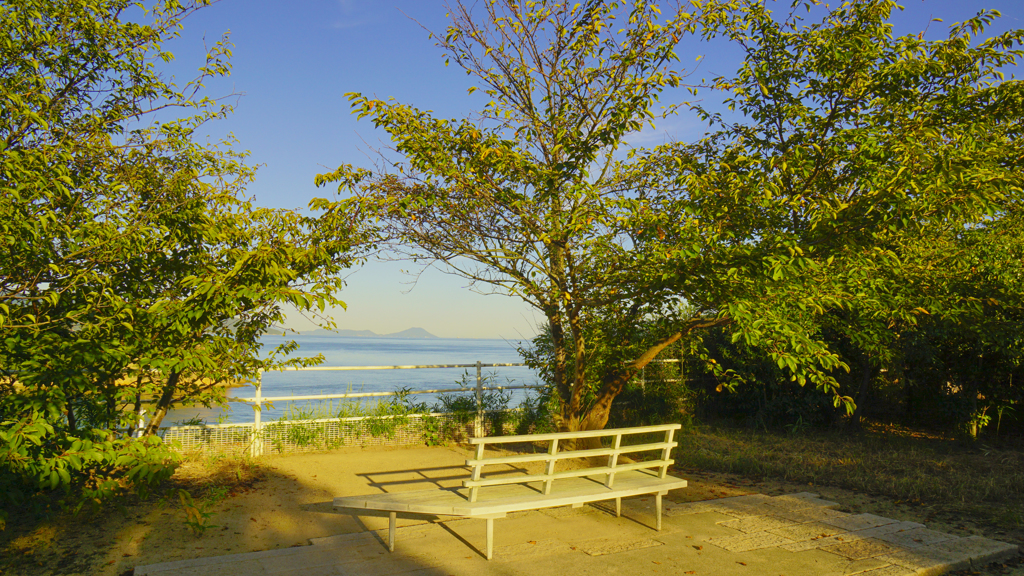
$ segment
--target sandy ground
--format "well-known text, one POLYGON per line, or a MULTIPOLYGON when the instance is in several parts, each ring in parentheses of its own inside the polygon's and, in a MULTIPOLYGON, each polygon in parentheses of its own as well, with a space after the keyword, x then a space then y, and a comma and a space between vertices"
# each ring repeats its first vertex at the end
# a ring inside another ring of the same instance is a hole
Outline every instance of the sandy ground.
MULTIPOLYGON (((175 493, 90 514, 11 517, 7 530, 0 534, 0 575, 22 575, 73 574, 115 576, 130 574, 136 565, 307 545, 310 538, 386 528, 386 518, 362 518, 332 511, 331 499, 339 495, 455 486, 469 474, 463 463, 470 453, 458 447, 415 447, 402 449, 350 449, 324 453, 270 457, 253 466, 240 466, 237 462, 194 460, 180 470, 178 481, 198 495, 207 486, 206 494, 222 493, 221 498, 197 498, 199 505, 208 513, 207 528, 198 534, 188 526, 184 507, 175 493)), ((683 502, 755 493, 776 495, 810 490, 844 505, 841 510, 854 513, 868 512, 891 518, 925 523, 930 528, 959 535, 977 534, 1016 544, 1024 544, 1024 531, 1006 533, 972 523, 967 519, 938 515, 928 506, 900 504, 880 497, 830 487, 776 482, 756 482, 732 476, 680 469, 672 474, 689 479, 690 487, 670 494, 668 499, 683 502)), ((1024 575, 1024 565, 1019 558, 1004 565, 992 565, 982 573, 1024 575)), ((399 520, 399 526, 417 523, 423 520, 399 520)))

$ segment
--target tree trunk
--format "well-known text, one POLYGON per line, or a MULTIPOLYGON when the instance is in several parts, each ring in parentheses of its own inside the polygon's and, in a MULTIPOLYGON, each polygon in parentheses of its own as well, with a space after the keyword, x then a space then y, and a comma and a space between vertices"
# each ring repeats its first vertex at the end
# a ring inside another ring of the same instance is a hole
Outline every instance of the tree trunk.
POLYGON ((610 411, 613 401, 624 388, 626 384, 640 370, 652 361, 662 350, 678 340, 683 336, 683 332, 677 332, 660 341, 643 353, 640 357, 621 368, 607 375, 594 403, 586 414, 581 418, 579 430, 599 430, 605 427, 610 416, 610 411))
MULTIPOLYGON (((555 304, 552 310, 548 310, 547 316, 551 334, 554 359, 554 379, 557 393, 559 397, 561 410, 560 418, 564 421, 572 417, 568 409, 572 395, 572 388, 568 381, 566 365, 567 356, 565 331, 560 311, 555 304)), ((563 424, 559 424, 559 428, 564 428, 563 424)))
POLYGON ((145 429, 144 434, 150 436, 156 434, 173 400, 174 395, 177 390, 177 385, 180 378, 180 373, 176 371, 172 371, 164 385, 161 395, 154 409, 154 413, 145 429))
POLYGON ((850 420, 850 428, 858 430, 861 426, 861 419, 863 406, 867 401, 868 395, 870 391, 870 382, 873 372, 873 368, 870 361, 870 355, 864 353, 862 361, 861 380, 860 385, 855 402, 855 408, 850 420))
POLYGON ((571 427, 571 431, 584 430, 579 426, 583 408, 584 396, 586 392, 586 371, 587 367, 586 352, 586 343, 583 333, 579 311, 574 304, 568 307, 569 322, 572 333, 572 338, 574 365, 574 371, 572 378, 571 398, 568 408, 569 418, 567 424, 571 427))
POLYGON ((117 380, 116 376, 111 376, 108 380, 105 392, 107 398, 106 409, 106 414, 107 428, 113 430, 118 428, 119 422, 117 406, 117 380))
MULTIPOLYGON (((732 321, 728 319, 717 319, 707 320, 700 319, 691 321, 685 329, 670 335, 657 342, 646 351, 638 358, 605 376, 601 390, 597 393, 597 398, 586 414, 581 416, 576 430, 601 430, 606 426, 610 416, 610 410, 614 400, 622 391, 631 378, 653 360, 666 348, 694 330, 728 324, 732 321)), ((582 441, 584 448, 594 448, 599 447, 599 439, 593 438, 582 441)))
POLYGON ((75 413, 74 413, 72 404, 69 399, 67 406, 67 418, 69 431, 72 435, 77 433, 77 423, 75 413))

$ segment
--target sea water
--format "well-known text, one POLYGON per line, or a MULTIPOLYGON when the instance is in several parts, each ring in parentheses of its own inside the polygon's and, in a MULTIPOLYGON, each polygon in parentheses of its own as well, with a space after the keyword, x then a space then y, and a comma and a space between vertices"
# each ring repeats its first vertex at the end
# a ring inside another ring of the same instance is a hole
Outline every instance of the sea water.
MULTIPOLYGON (((262 337, 264 350, 268 351, 289 340, 295 340, 301 347, 292 355, 298 357, 324 356, 324 362, 319 366, 375 366, 465 364, 492 364, 519 363, 523 361, 516 348, 516 342, 487 339, 414 339, 292 335, 262 337)), ((402 389, 421 390, 443 389, 458 390, 463 382, 472 389, 476 382, 476 368, 333 371, 295 371, 269 372, 262 374, 262 397, 357 393, 394 392, 402 389)), ((241 423, 254 421, 254 411, 248 404, 231 401, 226 408, 189 407, 170 410, 162 425, 169 426, 198 418, 208 423, 241 423)), ((482 369, 486 386, 502 386, 537 385, 539 380, 535 372, 526 367, 486 367, 482 369)), ((288 402, 274 402, 272 407, 264 405, 262 416, 264 422, 276 420, 288 409, 288 402)), ((238 398, 253 398, 256 388, 251 385, 229 389, 228 396, 238 398)), ((433 406, 437 401, 437 394, 410 395, 410 400, 433 406)), ((525 390, 513 390, 509 406, 516 406, 525 396, 525 390)), ((317 405, 308 401, 295 401, 302 408, 317 405)), ((380 398, 369 398, 361 401, 375 402, 380 398)))

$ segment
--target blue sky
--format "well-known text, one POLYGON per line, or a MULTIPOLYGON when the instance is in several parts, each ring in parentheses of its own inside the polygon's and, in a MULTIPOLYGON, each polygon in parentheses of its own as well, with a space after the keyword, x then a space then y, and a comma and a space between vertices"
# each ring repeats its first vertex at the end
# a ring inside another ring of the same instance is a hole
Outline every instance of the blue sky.
MULTIPOLYGON (((485 103, 480 96, 468 96, 469 79, 458 67, 445 67, 442 54, 423 27, 442 34, 447 24, 445 2, 432 0, 401 1, 299 0, 292 2, 261 0, 222 0, 187 19, 182 37, 165 46, 177 56, 168 72, 184 83, 202 62, 204 43, 213 44, 227 30, 234 45, 231 77, 208 84, 210 96, 237 94, 235 114, 208 127, 211 140, 232 132, 239 141, 238 148, 251 151, 250 163, 261 165, 256 181, 248 190, 260 206, 304 209, 311 198, 331 196, 333 190, 313 186, 314 176, 346 163, 370 166, 373 148, 387 146, 368 120, 358 121, 348 110, 347 91, 392 98, 445 117, 464 117, 485 103)), ((351 274, 342 296, 349 309, 333 313, 339 327, 387 333, 417 326, 444 337, 525 339, 533 335, 542 317, 519 299, 498 295, 482 296, 468 290, 464 279, 430 270, 420 276, 414 288, 401 270, 411 265, 371 262, 351 274)), ((969 18, 982 8, 995 8, 1004 14, 992 31, 1023 27, 1024 1, 910 0, 893 21, 897 34, 921 32, 933 17, 945 20, 930 25, 928 37, 943 37, 949 24, 969 18)), ((704 53, 697 75, 703 77, 734 72, 737 62, 736 51, 692 43, 680 46, 679 53, 684 67, 704 53)), ((646 145, 698 137, 704 129, 694 118, 683 115, 659 124, 657 130, 635 136, 632 140, 646 145)), ((314 327, 301 317, 290 317, 288 325, 301 329, 314 327)))

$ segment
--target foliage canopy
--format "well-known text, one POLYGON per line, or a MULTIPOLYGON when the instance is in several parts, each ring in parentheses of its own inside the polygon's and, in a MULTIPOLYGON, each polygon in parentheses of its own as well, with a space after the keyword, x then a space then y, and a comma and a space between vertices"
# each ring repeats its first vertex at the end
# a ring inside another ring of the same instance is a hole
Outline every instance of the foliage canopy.
POLYGON ((255 173, 227 141, 220 148, 195 143, 196 131, 206 122, 227 114, 231 108, 203 95, 203 82, 229 72, 230 45, 224 39, 213 46, 196 79, 180 87, 162 78, 157 63, 173 58, 160 45, 176 35, 186 17, 204 4, 166 1, 147 6, 126 0, 19 1, 0 5, 0 71, 0 301, 0 492, 5 504, 16 503, 40 489, 73 489, 96 501, 129 487, 144 488, 171 474, 176 458, 154 435, 171 405, 219 402, 227 381, 249 378, 276 365, 288 345, 269 356, 261 353, 260 335, 283 318, 283 304, 311 312, 336 304, 347 239, 343 232, 328 240, 318 236, 315 221, 291 212, 255 208, 242 194, 255 173), (137 421, 145 405, 151 417, 142 425, 137 421))
MULTIPOLYGON (((946 39, 894 35, 889 18, 898 5, 888 0, 862 0, 832 8, 797 0, 788 12, 774 14, 758 1, 712 2, 667 11, 642 2, 488 2, 476 12, 460 4, 452 8, 452 23, 439 43, 450 61, 465 69, 490 99, 479 114, 464 120, 444 120, 408 105, 349 94, 355 112, 389 133, 402 159, 367 170, 345 165, 316 179, 320 185, 335 181, 346 198, 319 203, 338 217, 372 221, 387 247, 529 302, 547 318, 547 372, 561 399, 563 429, 603 427, 612 401, 633 373, 670 344, 696 329, 727 325, 732 341, 759 348, 798 385, 812 384, 852 410, 853 398, 839 384, 850 363, 824 335, 838 329, 868 358, 880 358, 903 329, 934 313, 953 318, 976 312, 983 299, 939 288, 943 272, 961 267, 971 255, 936 251, 937 240, 992 226, 1020 205, 1022 89, 1001 70, 1018 62, 1022 31, 983 37, 995 11, 952 26, 946 39), (628 151, 628 136, 656 118, 655 107, 664 90, 683 85, 675 47, 687 33, 739 46, 745 58, 738 72, 689 89, 723 95, 727 112, 698 103, 684 107, 709 123, 710 131, 701 140, 628 151)), ((698 346, 695 353, 727 388, 743 380, 698 346)))
POLYGON ((733 22, 707 30, 708 36, 722 35, 743 48, 746 60, 736 77, 714 80, 740 118, 695 108, 718 129, 697 143, 668 145, 644 154, 633 174, 655 201, 643 216, 649 234, 664 234, 671 249, 646 255, 652 267, 666 274, 688 301, 717 309, 735 320, 732 337, 766 348, 780 367, 789 368, 800 383, 808 379, 821 386, 832 387, 836 356, 821 342, 810 339, 825 312, 843 310, 858 316, 861 334, 914 323, 920 315, 934 313, 958 314, 977 304, 938 289, 937 274, 968 254, 928 250, 938 238, 985 226, 1013 210, 1021 198, 1020 141, 1022 93, 1019 81, 1003 81, 1002 67, 1015 64, 1023 32, 1018 30, 977 41, 996 14, 984 11, 970 21, 952 26, 947 39, 929 42, 918 35, 894 37, 888 20, 896 4, 888 1, 853 2, 829 11, 820 22, 804 25, 797 10, 781 18, 757 3, 742 4, 733 22))

